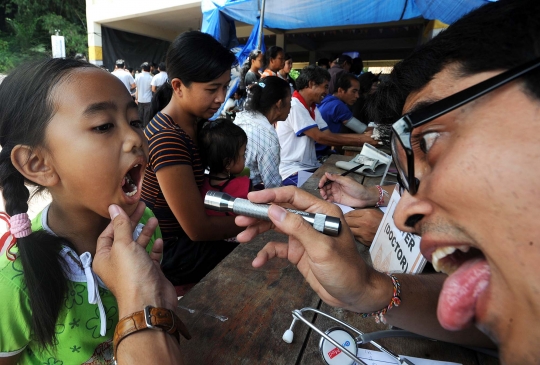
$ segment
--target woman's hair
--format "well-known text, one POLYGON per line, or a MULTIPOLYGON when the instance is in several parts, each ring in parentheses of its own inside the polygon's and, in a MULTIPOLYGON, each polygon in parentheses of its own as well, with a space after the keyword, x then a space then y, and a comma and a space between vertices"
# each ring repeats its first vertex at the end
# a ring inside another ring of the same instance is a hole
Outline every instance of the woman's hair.
POLYGON ((248 96, 244 108, 245 110, 253 112, 259 112, 264 115, 280 100, 282 100, 290 94, 290 85, 284 80, 277 76, 270 76, 260 80, 258 83, 252 84, 248 89, 248 96))
MULTIPOLYGON (((225 72, 230 72, 231 67, 236 64, 236 57, 232 52, 221 45, 218 41, 208 34, 197 31, 189 31, 181 34, 172 42, 168 49, 166 57, 166 67, 169 81, 178 77, 188 88, 192 82, 202 83, 209 82, 216 79, 225 72)), ((170 102, 173 92, 170 82, 167 82, 159 87, 152 99, 152 111, 153 115, 162 110, 170 102)))
POLYGON ((258 50, 255 50, 251 51, 247 59, 244 63, 240 72, 240 86, 238 86, 242 89, 246 89, 245 80, 245 76, 250 69, 252 65, 252 63, 261 53, 262 55, 262 51, 257 49, 258 50))
POLYGON ((273 59, 277 58, 277 57, 280 52, 284 53, 283 49, 281 47, 277 46, 272 46, 267 50, 266 55, 266 62, 267 68, 269 64, 270 66, 270 60, 273 59))
MULTIPOLYGON (((0 185, 6 206, 6 212, 11 216, 27 212, 30 193, 24 183, 37 187, 39 192, 45 188, 27 179, 12 165, 11 156, 13 148, 18 145, 24 145, 34 149, 43 146, 46 129, 56 110, 55 104, 61 99, 62 95, 53 96, 53 92, 61 83, 73 78, 74 70, 85 68, 98 68, 90 63, 69 59, 51 59, 20 66, 8 75, 0 85, 0 99, 2 103, 0 110, 0 144, 2 148, 0 155, 0 185)), ((26 237, 17 239, 17 247, 24 273, 32 315, 31 330, 37 343, 43 348, 53 344, 56 336, 55 327, 68 287, 62 268, 62 260, 59 254, 62 245, 72 246, 67 240, 51 235, 44 231, 37 231, 26 237)))
POLYGON ((243 129, 224 117, 220 117, 213 121, 206 121, 200 130, 198 135, 199 143, 199 148, 203 165, 212 173, 220 173, 225 171, 228 164, 233 163, 238 159, 240 150, 243 145, 247 144, 247 136, 243 129))

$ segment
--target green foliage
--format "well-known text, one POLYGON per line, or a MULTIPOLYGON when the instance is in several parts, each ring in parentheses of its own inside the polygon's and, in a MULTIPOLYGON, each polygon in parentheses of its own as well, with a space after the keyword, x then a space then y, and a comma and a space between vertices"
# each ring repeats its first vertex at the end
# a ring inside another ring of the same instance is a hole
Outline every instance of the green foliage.
POLYGON ((65 37, 66 55, 71 57, 76 53, 87 53, 87 37, 85 9, 85 0, 5 0, 0 7, 0 16, 5 13, 5 29, 0 29, 0 73, 5 73, 19 64, 28 60, 47 56, 51 56, 51 36, 59 29, 59 34, 65 37))

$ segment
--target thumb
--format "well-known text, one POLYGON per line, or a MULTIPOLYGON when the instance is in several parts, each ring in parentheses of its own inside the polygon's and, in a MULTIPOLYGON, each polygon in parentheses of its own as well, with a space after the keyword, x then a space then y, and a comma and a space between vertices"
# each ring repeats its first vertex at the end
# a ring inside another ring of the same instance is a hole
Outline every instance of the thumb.
POLYGON ((111 216, 113 229, 113 239, 115 244, 130 244, 133 240, 133 230, 130 218, 118 205, 112 205, 108 208, 111 216))

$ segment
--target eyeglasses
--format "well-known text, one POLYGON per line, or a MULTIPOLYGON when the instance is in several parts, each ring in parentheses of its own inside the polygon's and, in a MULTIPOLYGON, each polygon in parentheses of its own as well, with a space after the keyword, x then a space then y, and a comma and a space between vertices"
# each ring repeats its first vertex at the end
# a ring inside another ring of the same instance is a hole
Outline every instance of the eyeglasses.
POLYGON ((537 58, 486 80, 438 101, 426 107, 407 114, 406 114, 392 125, 393 134, 391 144, 393 158, 400 177, 400 184, 412 195, 416 194, 421 181, 415 177, 414 166, 414 157, 411 140, 412 130, 417 127, 430 122, 498 88, 536 69, 540 66, 540 58, 537 58))

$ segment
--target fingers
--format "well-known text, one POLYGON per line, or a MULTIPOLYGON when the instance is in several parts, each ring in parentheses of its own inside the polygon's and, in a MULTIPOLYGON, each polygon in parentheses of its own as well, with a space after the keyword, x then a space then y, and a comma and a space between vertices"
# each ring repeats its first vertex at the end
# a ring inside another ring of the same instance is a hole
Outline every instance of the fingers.
POLYGON ((150 253, 150 258, 159 265, 163 254, 164 247, 164 243, 163 239, 159 238, 154 241, 154 244, 150 253))
POLYGON ((272 259, 276 257, 281 258, 288 258, 288 245, 284 243, 269 242, 264 246, 262 250, 258 252, 257 257, 253 260, 252 265, 253 267, 258 268, 262 266, 267 262, 272 259))
POLYGON ((146 206, 144 202, 140 201, 139 202, 135 210, 130 216, 129 218, 130 218, 133 228, 138 224, 141 218, 144 213, 146 206))
POLYGON ((158 221, 155 217, 151 217, 148 221, 144 226, 139 236, 136 241, 138 244, 144 248, 146 248, 158 225, 158 221))
POLYGON ((333 215, 339 214, 340 210, 337 206, 334 205, 317 198, 311 194, 295 187, 288 186, 274 189, 267 189, 255 192, 251 192, 247 195, 249 200, 255 203, 287 203, 298 209, 316 213, 323 213, 333 215))
POLYGON ((249 242, 258 235, 267 231, 274 227, 272 222, 264 221, 259 221, 249 226, 242 232, 237 235, 237 240, 242 243, 249 242))
POLYGON ((109 212, 111 216, 113 229, 114 229, 113 235, 115 243, 128 244, 133 241, 133 230, 130 218, 119 206, 113 204, 109 206, 109 212))

